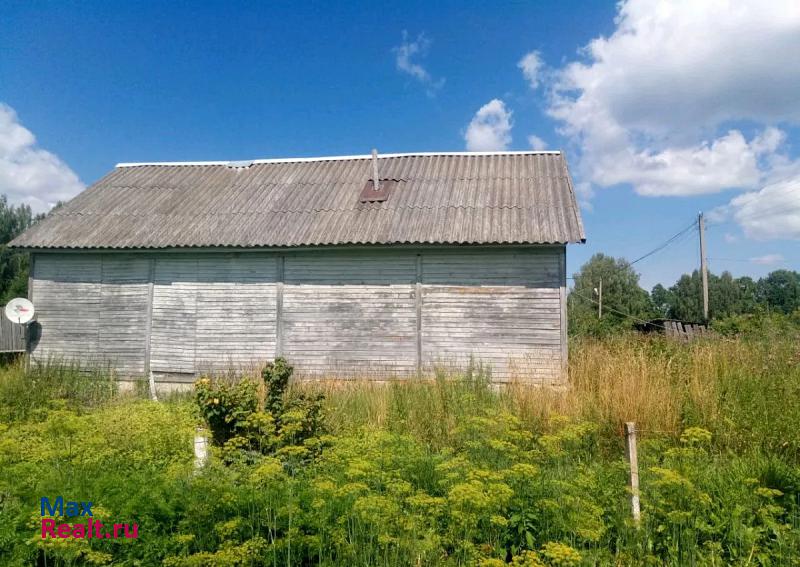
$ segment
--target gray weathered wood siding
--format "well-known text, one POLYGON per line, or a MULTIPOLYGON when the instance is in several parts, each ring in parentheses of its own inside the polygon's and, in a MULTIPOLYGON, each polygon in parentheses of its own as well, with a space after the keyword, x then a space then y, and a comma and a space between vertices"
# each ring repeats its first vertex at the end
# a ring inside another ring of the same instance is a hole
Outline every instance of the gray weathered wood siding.
POLYGON ((108 361, 125 374, 142 375, 145 369, 143 353, 147 341, 146 324, 148 305, 148 289, 150 276, 149 259, 140 255, 119 255, 99 256, 101 267, 100 304, 98 318, 97 354, 102 359, 108 361))
POLYGON ((287 255, 285 259, 285 282, 283 294, 283 355, 295 363, 299 372, 312 375, 407 375, 416 371, 416 317, 414 291, 416 255, 410 252, 387 250, 355 253, 344 251, 301 253, 287 255))
POLYGON ((171 381, 191 380, 194 374, 238 369, 253 364, 258 364, 274 358, 276 337, 276 290, 277 256, 260 254, 175 254, 155 257, 155 269, 151 331, 151 371, 171 381))
POLYGON ((148 260, 139 255, 131 254, 102 255, 98 254, 44 254, 34 265, 32 296, 35 300, 36 318, 42 331, 34 352, 38 359, 54 358, 79 359, 91 364, 106 361, 125 374, 141 374, 144 370, 143 352, 147 338, 144 325, 147 311, 148 260))
POLYGON ((33 298, 36 309, 36 318, 41 327, 41 334, 34 353, 38 359, 56 357, 71 359, 78 358, 94 362, 98 354, 101 317, 101 265, 100 256, 95 254, 59 255, 44 255, 36 262, 33 280, 33 298))
POLYGON ((504 249, 487 254, 483 251, 438 251, 424 255, 422 265, 422 292, 423 366, 444 365, 463 367, 473 358, 491 366, 493 377, 504 381, 512 379, 532 379, 536 381, 549 381, 561 371, 561 354, 560 256, 551 252, 527 249, 504 249))
POLYGON ((561 381, 566 357, 564 246, 335 249, 276 252, 244 252, 36 253, 32 294, 42 331, 34 352, 35 358, 54 356, 112 363, 121 373, 136 376, 152 371, 158 381, 190 381, 198 374, 258 366, 280 354, 294 364, 299 377, 360 377, 389 378, 431 373, 435 367, 464 368, 471 360, 488 364, 496 381, 521 380, 544 383, 561 381))

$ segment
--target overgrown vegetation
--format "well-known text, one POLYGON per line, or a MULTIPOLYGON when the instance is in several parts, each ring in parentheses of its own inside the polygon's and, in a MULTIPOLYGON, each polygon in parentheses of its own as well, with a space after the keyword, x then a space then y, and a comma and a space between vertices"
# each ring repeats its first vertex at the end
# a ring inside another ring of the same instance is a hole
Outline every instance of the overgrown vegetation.
POLYGON ((159 403, 116 392, 107 380, 55 365, 26 372, 19 365, 0 370, 0 515, 0 558, 7 565, 384 565, 772 565, 791 564, 800 554, 800 345, 796 327, 763 323, 753 334, 714 338, 689 344, 625 335, 600 340, 585 338, 572 343, 571 388, 563 392, 511 386, 498 392, 490 386, 487 373, 479 369, 456 381, 287 385, 292 369, 281 360, 241 382, 210 378, 197 383, 194 394, 159 403), (56 496, 93 501, 98 518, 139 524, 139 540, 42 540, 39 535, 39 497, 56 496), (639 452, 643 517, 639 529, 631 521, 621 425, 630 419, 640 428, 639 452), (211 460, 201 471, 193 471, 192 437, 201 423, 215 434, 211 460))

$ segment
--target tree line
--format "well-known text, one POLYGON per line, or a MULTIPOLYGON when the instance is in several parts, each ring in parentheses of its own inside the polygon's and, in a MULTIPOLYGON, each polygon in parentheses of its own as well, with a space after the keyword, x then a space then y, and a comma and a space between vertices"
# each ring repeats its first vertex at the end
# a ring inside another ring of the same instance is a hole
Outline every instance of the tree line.
MULTIPOLYGON (((621 327, 628 327, 637 320, 648 320, 663 318, 703 323, 702 288, 700 270, 682 275, 670 288, 658 283, 649 293, 639 285, 639 276, 627 260, 597 253, 574 275, 574 285, 569 296, 570 329, 577 333, 597 333, 621 327), (598 317, 599 287, 602 278, 603 318, 598 317)), ((800 310, 800 272, 780 269, 756 280, 748 276, 735 277, 727 270, 718 275, 709 272, 709 319, 716 320, 739 316, 777 313, 788 315, 800 310)))
POLYGON ((29 254, 7 248, 8 243, 34 224, 46 216, 42 213, 34 215, 30 207, 26 204, 16 205, 9 205, 6 195, 0 195, 0 305, 4 305, 15 297, 27 297, 29 266, 29 254))

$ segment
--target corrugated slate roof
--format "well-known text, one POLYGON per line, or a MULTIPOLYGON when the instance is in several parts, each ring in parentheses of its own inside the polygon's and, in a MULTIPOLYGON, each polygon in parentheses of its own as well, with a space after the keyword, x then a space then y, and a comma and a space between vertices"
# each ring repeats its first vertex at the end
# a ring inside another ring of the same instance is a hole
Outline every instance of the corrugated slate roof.
POLYGON ((583 242, 585 238, 574 191, 565 160, 559 152, 508 152, 504 153, 386 154, 379 157, 380 178, 398 180, 385 202, 362 203, 358 197, 372 176, 370 156, 254 161, 249 164, 216 162, 183 164, 120 164, 116 169, 10 243, 15 248, 90 248, 113 249, 193 247, 268 247, 367 244, 477 244, 506 243, 533 244, 583 242))

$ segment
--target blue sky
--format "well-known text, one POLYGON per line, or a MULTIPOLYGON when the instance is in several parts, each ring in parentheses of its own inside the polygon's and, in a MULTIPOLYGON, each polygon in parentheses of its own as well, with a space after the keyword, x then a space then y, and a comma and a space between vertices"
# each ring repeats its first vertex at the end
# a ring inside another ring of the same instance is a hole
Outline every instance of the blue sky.
MULTIPOLYGON (((0 189, 15 202, 27 202, 40 209, 98 179, 118 162, 235 159, 368 153, 373 146, 382 152, 455 151, 470 149, 531 149, 531 143, 565 151, 580 189, 588 243, 568 250, 570 273, 596 251, 634 260, 691 223, 699 210, 711 215, 708 241, 711 270, 758 276, 778 267, 800 268, 800 159, 800 73, 793 58, 800 48, 800 15, 791 2, 731 11, 715 0, 700 10, 691 2, 666 5, 653 0, 631 0, 619 6, 612 2, 506 3, 351 3, 344 5, 278 3, 5 3, 0 32, 0 189)), ((687 237, 636 265, 647 289, 659 281, 668 284, 698 265, 697 236, 687 237)))

